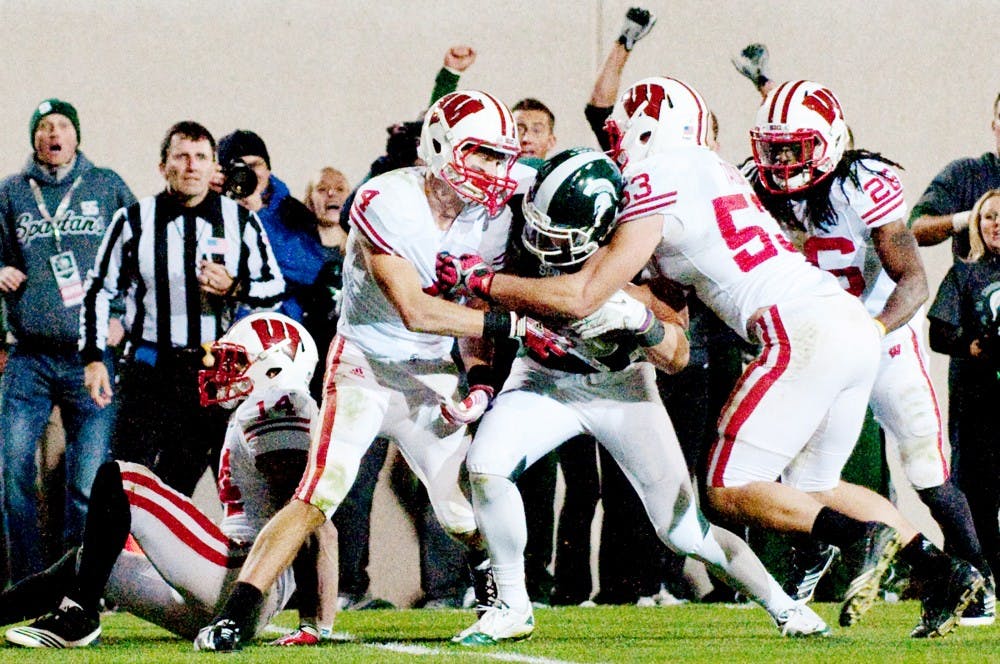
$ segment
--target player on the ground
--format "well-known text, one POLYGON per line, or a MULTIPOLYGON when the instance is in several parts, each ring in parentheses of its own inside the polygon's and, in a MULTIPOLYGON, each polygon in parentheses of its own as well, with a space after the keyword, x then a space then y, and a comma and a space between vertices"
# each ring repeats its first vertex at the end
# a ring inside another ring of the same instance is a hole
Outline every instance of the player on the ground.
POLYGON ((762 346, 758 357, 746 368, 719 419, 719 437, 711 456, 707 493, 713 507, 727 517, 784 531, 804 533, 842 548, 864 536, 867 545, 857 559, 858 578, 852 583, 841 614, 841 624, 853 624, 875 601, 881 577, 898 550, 922 583, 923 621, 936 636, 949 632, 984 579, 973 566, 942 553, 878 493, 840 481, 840 473, 858 437, 878 365, 881 331, 858 300, 846 294, 832 276, 809 264, 788 241, 739 171, 707 147, 709 110, 699 94, 686 83, 671 78, 649 78, 632 85, 619 100, 608 122, 616 162, 624 167, 625 202, 613 240, 576 273, 539 281, 473 270, 476 293, 521 310, 581 317, 593 312, 649 262, 655 273, 687 286, 736 332, 762 346))
MULTIPOLYGON (((280 314, 260 313, 241 319, 211 349, 214 368, 201 371, 201 402, 233 408, 221 454, 218 488, 225 515, 217 526, 186 497, 162 483, 152 472, 140 464, 112 461, 101 466, 94 483, 83 543, 46 571, 26 579, 0 595, 0 622, 5 624, 51 611, 31 624, 6 630, 7 641, 26 647, 78 647, 92 644, 101 634, 98 605, 103 596, 120 608, 189 639, 215 612, 231 586, 253 540, 268 518, 290 497, 305 465, 310 428, 317 409, 307 387, 317 362, 316 344, 300 324, 280 314), (144 553, 122 551, 130 532, 144 553)), ((255 632, 284 607, 296 586, 290 568, 270 587, 254 628, 255 632)), ((326 627, 333 627, 333 612, 317 616, 326 627)), ((318 623, 310 620, 307 628, 318 643, 318 623)), ((336 579, 335 562, 324 570, 326 577, 336 579)), ((332 531, 332 548, 321 553, 336 555, 336 533, 332 531)), ((327 606, 332 606, 337 590, 332 589, 327 606)))
MULTIPOLYGON (((829 629, 820 617, 785 594, 745 542, 729 532, 707 523, 697 506, 695 492, 674 430, 657 391, 654 365, 671 374, 687 364, 688 346, 682 319, 658 294, 664 284, 653 282, 643 289, 631 288, 617 292, 600 309, 581 321, 550 320, 546 323, 573 341, 573 351, 562 357, 540 357, 530 352, 515 359, 508 380, 479 424, 467 460, 477 521, 489 549, 499 598, 476 623, 452 639, 464 645, 493 645, 501 641, 527 638, 534 630, 533 611, 525 582, 524 553, 526 534, 524 506, 515 481, 524 470, 572 435, 591 434, 611 453, 639 494, 661 540, 672 549, 699 559, 730 585, 765 606, 784 636, 828 635, 829 629)), ((621 191, 621 176, 614 163, 600 152, 582 148, 564 151, 543 164, 523 204, 525 223, 519 260, 508 268, 516 273, 535 276, 574 272, 611 237, 621 191)))
POLYGON ((435 514, 447 532, 467 546, 479 603, 487 605, 492 601, 487 554, 476 529, 472 508, 459 481, 469 443, 465 427, 483 413, 493 392, 484 339, 518 339, 545 352, 562 352, 538 325, 511 312, 483 311, 436 296, 435 261, 438 252, 479 253, 492 265, 501 266, 511 219, 506 203, 516 190, 518 174, 533 175, 533 169, 515 164, 519 152, 515 122, 509 110, 493 96, 479 91, 458 91, 442 97, 425 115, 419 151, 426 166, 397 169, 367 181, 354 198, 344 271, 342 311, 328 357, 322 407, 310 450, 309 462, 294 499, 276 515, 258 537, 223 612, 199 633, 194 646, 206 650, 235 650, 242 645, 263 592, 291 560, 303 539, 336 512, 355 479, 360 459, 377 435, 393 439, 411 468, 425 486, 435 514), (455 337, 463 337, 459 342, 470 388, 464 400, 459 391, 459 369, 451 355, 455 337))
MULTIPOLYGON (((906 476, 945 534, 945 541, 956 555, 977 567, 989 579, 990 571, 979 542, 964 493, 949 479, 949 462, 944 450, 944 427, 932 383, 923 338, 924 303, 928 294, 927 280, 914 236, 908 228, 903 188, 895 169, 898 165, 873 152, 848 149, 848 130, 841 105, 833 91, 814 81, 797 80, 779 84, 765 97, 750 133, 754 164, 745 171, 765 207, 780 222, 810 262, 836 276, 845 290, 861 299, 870 315, 884 330, 877 376, 869 402, 875 418, 897 443, 906 476)), ((821 575, 814 573, 828 567, 836 551, 830 545, 817 549, 803 543, 796 546, 790 593, 808 601, 821 575)), ((990 601, 979 601, 968 608, 962 618, 980 618, 990 601)), ((986 587, 978 596, 985 600, 986 587)), ((926 630, 919 626, 915 636, 926 630)))

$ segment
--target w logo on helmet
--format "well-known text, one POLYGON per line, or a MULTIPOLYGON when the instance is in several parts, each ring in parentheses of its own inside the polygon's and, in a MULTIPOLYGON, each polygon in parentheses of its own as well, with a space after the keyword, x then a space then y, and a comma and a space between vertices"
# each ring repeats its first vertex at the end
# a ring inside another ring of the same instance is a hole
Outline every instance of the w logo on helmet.
POLYGON ((818 88, 804 97, 803 102, 803 106, 812 110, 825 119, 827 123, 832 124, 837 117, 843 117, 843 112, 839 102, 830 90, 823 88, 818 88))
POLYGON ((624 102, 624 107, 627 114, 630 118, 642 107, 644 114, 655 120, 659 120, 662 103, 666 100, 671 105, 662 87, 657 85, 641 84, 631 89, 629 97, 624 102))
MULTIPOLYGON (((453 93, 448 95, 438 102, 438 106, 441 112, 444 116, 445 123, 451 128, 467 116, 484 110, 484 104, 479 100, 462 93, 453 93)), ((430 120, 430 122, 441 121, 436 113, 430 120)))
POLYGON ((294 326, 285 324, 282 320, 261 318, 251 321, 251 326, 261 342, 262 348, 266 350, 279 343, 288 340, 287 353, 294 359, 301 344, 301 339, 298 329, 294 326))

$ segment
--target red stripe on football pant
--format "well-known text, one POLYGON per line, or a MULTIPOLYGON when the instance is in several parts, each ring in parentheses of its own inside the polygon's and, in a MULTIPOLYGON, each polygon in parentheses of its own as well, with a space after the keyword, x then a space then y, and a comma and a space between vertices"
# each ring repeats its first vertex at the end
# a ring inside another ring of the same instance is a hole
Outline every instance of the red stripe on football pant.
POLYGON ((317 438, 312 441, 307 467, 296 493, 296 497, 308 502, 324 472, 335 418, 337 393, 335 377, 345 345, 344 338, 336 336, 331 347, 324 379, 323 398, 320 413, 320 427, 317 438))
POLYGON ((209 535, 214 537, 222 545, 228 547, 228 538, 223 535, 216 524, 200 511, 185 497, 177 493, 153 477, 133 471, 122 472, 123 481, 147 488, 159 497, 164 499, 191 519, 209 535))
POLYGON ((910 338, 917 361, 924 379, 930 391, 934 407, 934 411, 937 428, 937 449, 942 467, 943 471, 943 475, 946 480, 949 478, 950 474, 946 457, 944 451, 943 426, 939 405, 932 381, 929 375, 928 369, 925 365, 920 350, 920 345, 918 336, 913 328, 907 325, 910 334, 910 338))
MULTIPOLYGON (((163 524, 189 548, 202 558, 218 566, 226 568, 230 567, 230 557, 226 554, 222 554, 200 538, 164 507, 144 496, 139 495, 132 491, 126 490, 130 504, 149 513, 163 524)), ((225 541, 228 550, 228 541, 216 527, 216 533, 207 533, 225 541)))
POLYGON ((745 371, 732 394, 724 412, 729 412, 733 400, 740 394, 740 401, 725 423, 720 439, 716 444, 721 446, 712 479, 712 485, 721 488, 726 465, 740 430, 773 385, 787 369, 790 357, 790 344, 787 333, 781 321, 776 307, 772 307, 762 314, 760 324, 762 334, 763 354, 750 365, 754 369, 745 371), (766 368, 765 374, 755 377, 757 370, 766 368), (777 349, 771 342, 772 333, 777 340, 777 349), (745 393, 743 387, 753 381, 745 393))

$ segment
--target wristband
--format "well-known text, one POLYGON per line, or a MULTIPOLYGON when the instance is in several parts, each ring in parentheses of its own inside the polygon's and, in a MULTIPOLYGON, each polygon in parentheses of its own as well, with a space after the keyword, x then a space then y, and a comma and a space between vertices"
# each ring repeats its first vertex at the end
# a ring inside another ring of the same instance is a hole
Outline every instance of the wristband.
POLYGON ((971 211, 962 211, 952 215, 951 220, 953 234, 957 234, 967 229, 969 226, 971 211))
POLYGON ((652 323, 646 331, 636 335, 640 345, 644 347, 650 347, 655 346, 662 342, 665 336, 665 326, 659 319, 654 318, 652 323))
POLYGON ((888 331, 886 325, 882 321, 877 318, 873 318, 873 320, 876 325, 878 329, 880 334, 880 338, 884 338, 887 334, 888 331))
POLYGON ((483 338, 495 339, 498 338, 506 339, 512 337, 512 329, 513 323, 511 313, 506 311, 490 310, 484 313, 483 328, 483 338))
POLYGON ((494 373, 491 366, 486 364, 479 364, 470 368, 467 372, 466 376, 468 385, 471 390, 476 385, 486 386, 492 388, 494 377, 494 373))

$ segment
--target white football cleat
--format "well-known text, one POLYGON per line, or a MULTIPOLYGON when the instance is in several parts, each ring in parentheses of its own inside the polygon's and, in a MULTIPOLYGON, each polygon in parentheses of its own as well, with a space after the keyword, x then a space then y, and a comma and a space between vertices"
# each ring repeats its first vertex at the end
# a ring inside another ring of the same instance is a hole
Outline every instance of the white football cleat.
POLYGON ((498 600, 494 605, 486 609, 478 621, 451 639, 453 643, 469 646, 490 646, 495 645, 502 641, 514 641, 526 639, 530 637, 534 629, 533 611, 530 607, 524 612, 514 610, 502 601, 498 600))
POLYGON ((793 607, 784 611, 774 618, 776 624, 779 628, 782 636, 791 637, 806 637, 827 636, 832 632, 824 620, 809 607, 803 604, 798 604, 793 607))

